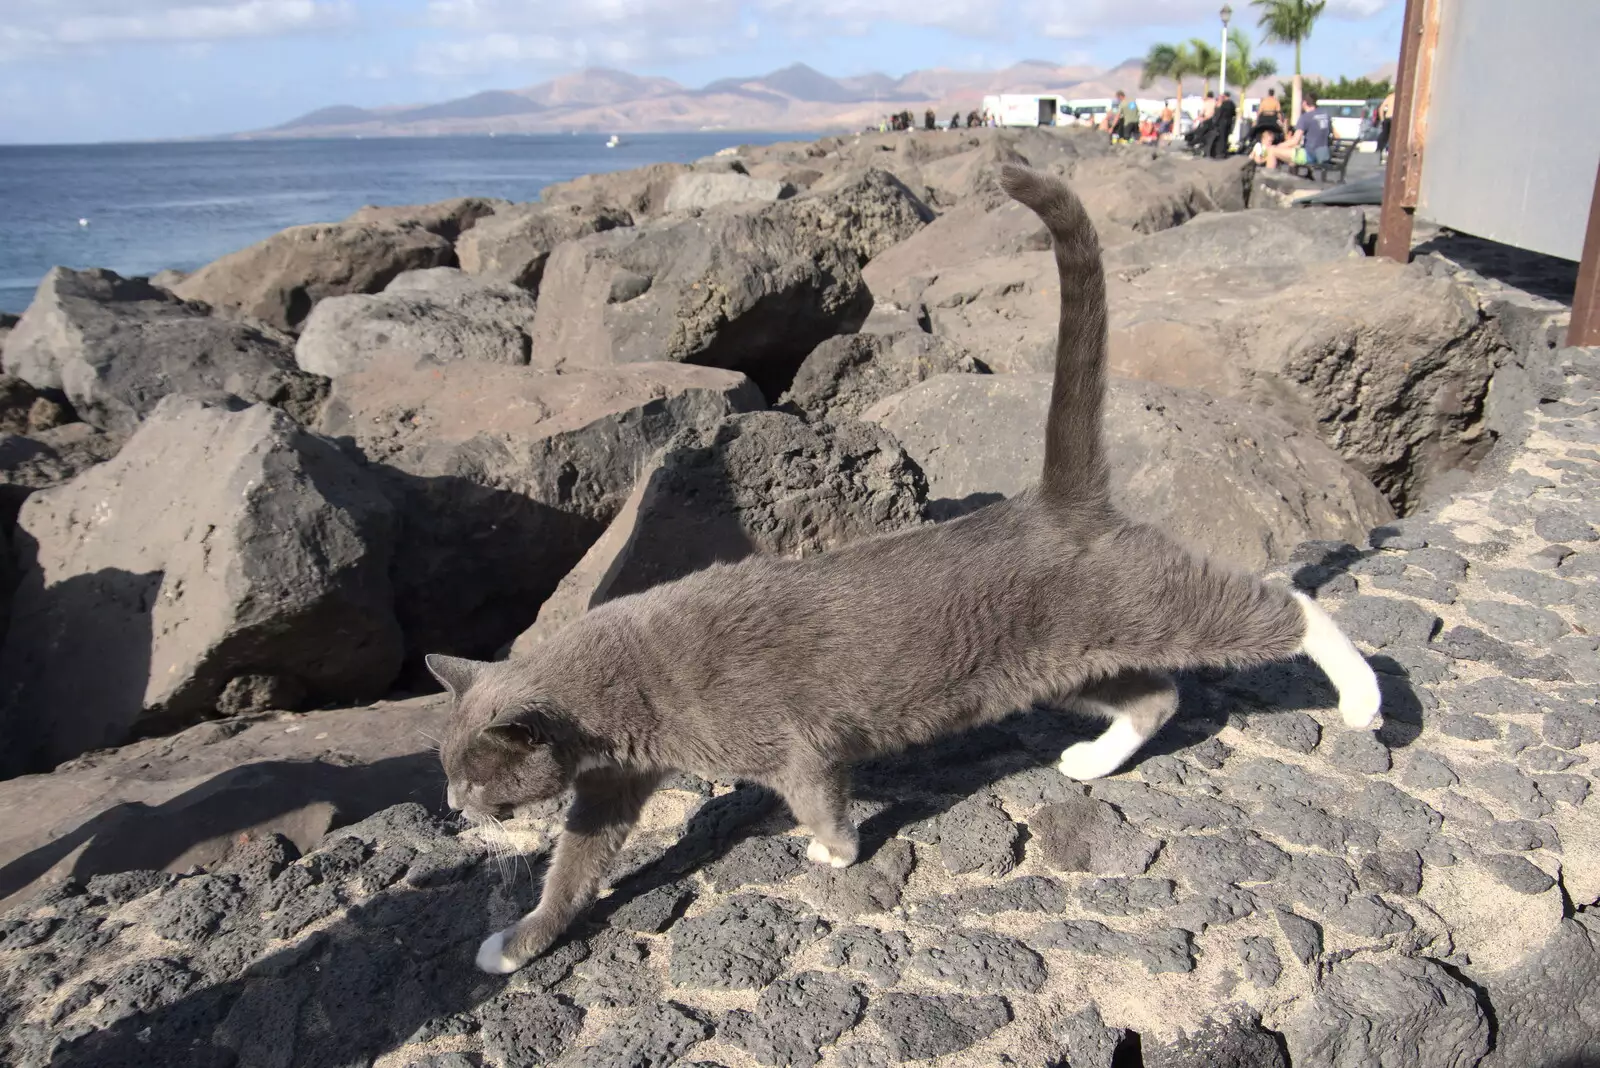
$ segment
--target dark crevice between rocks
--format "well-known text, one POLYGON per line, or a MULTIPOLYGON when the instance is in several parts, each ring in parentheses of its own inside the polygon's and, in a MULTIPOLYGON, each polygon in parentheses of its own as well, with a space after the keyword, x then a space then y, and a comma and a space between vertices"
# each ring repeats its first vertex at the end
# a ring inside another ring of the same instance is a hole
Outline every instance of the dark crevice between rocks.
POLYGON ((1564 876, 1564 866, 1559 866, 1555 875, 1555 883, 1561 897, 1563 919, 1572 919, 1583 909, 1576 906, 1565 883, 1564 876))
POLYGON ((1486 1058, 1495 1052, 1499 1031, 1498 1016, 1487 989, 1464 974, 1458 967, 1440 959, 1430 957, 1425 958, 1433 962, 1472 993, 1484 1015, 1488 1028, 1486 1058))
POLYGON ((792 384, 807 356, 825 341, 837 335, 857 333, 873 307, 871 297, 863 286, 857 298, 838 314, 828 330, 807 329, 811 315, 822 314, 801 304, 801 311, 784 316, 783 309, 795 300, 791 295, 775 294, 758 299, 750 312, 719 330, 713 343, 689 362, 700 365, 726 368, 747 374, 760 390, 769 405, 775 405, 792 384))
POLYGON ((1141 1035, 1136 1031, 1127 1028, 1113 1053, 1111 1061, 1111 1068, 1144 1068, 1141 1035))

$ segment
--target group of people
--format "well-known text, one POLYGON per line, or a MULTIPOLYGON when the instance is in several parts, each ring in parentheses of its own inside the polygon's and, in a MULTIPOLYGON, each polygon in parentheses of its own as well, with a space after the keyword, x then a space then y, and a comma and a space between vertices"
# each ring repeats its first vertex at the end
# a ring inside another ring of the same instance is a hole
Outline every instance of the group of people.
MULTIPOLYGON (((907 109, 896 114, 890 115, 879 123, 879 132, 898 132, 916 129, 913 113, 907 109)), ((974 110, 965 115, 965 128, 997 125, 988 111, 981 112, 974 110)), ((923 117, 923 129, 930 131, 939 129, 937 116, 933 109, 929 107, 923 117)), ((948 128, 954 129, 963 128, 962 115, 958 112, 952 116, 948 128)))
POLYGON ((1327 163, 1331 157, 1332 139, 1332 122, 1328 114, 1317 110, 1318 97, 1313 93, 1305 93, 1302 99, 1301 112, 1292 132, 1286 136, 1282 123, 1281 104, 1270 90, 1249 136, 1251 158, 1268 169, 1275 169, 1280 165, 1302 166, 1327 163))
MULTIPOLYGON (((1219 96, 1208 90, 1204 96, 1195 126, 1184 138, 1190 148, 1209 158, 1222 158, 1228 154, 1231 136, 1238 119, 1238 107, 1230 91, 1224 90, 1219 96)), ((1269 99, 1276 98, 1269 94, 1269 99)))

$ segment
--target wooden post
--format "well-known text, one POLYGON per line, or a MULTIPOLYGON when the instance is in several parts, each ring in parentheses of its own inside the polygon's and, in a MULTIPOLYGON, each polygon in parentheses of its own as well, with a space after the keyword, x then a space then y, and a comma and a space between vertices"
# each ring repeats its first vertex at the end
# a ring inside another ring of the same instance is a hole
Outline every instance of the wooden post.
POLYGON ((1411 205, 1406 204, 1406 190, 1415 187, 1414 171, 1420 168, 1420 159, 1412 156, 1412 133, 1417 114, 1417 74, 1424 37, 1424 16, 1430 0, 1406 0, 1399 61, 1395 83, 1396 102, 1391 128, 1388 162, 1385 175, 1377 254, 1400 263, 1409 262, 1413 224, 1411 205))
POLYGON ((1597 168, 1597 176, 1587 223, 1587 228, 1566 343, 1573 346, 1600 346, 1600 168, 1597 168))

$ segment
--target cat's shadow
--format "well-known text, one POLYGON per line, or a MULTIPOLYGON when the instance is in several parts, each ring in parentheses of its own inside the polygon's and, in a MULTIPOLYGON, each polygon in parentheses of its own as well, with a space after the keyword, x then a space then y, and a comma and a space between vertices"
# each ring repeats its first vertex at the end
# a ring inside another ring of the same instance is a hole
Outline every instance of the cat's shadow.
MULTIPOLYGON (((166 1006, 84 1034, 76 1032, 48 1061, 58 1068, 90 1068, 108 1064, 193 1065, 227 1068, 239 1062, 235 1050, 293 1047, 292 1062, 305 1068, 334 1068, 367 1063, 422 1036, 469 1033, 478 1026, 471 1014, 504 993, 545 990, 563 979, 581 955, 575 946, 607 931, 609 917, 640 896, 715 864, 748 837, 782 833, 793 825, 777 797, 751 784, 704 799, 669 845, 634 860, 605 897, 552 950, 509 979, 484 975, 472 964, 475 948, 500 911, 532 908, 544 862, 541 856, 516 865, 511 879, 468 861, 466 875, 410 891, 385 890, 355 904, 345 916, 309 938, 258 959, 235 978, 196 987, 166 1006)), ((1053 709, 1039 708, 891 758, 869 761, 856 769, 857 796, 869 813, 860 826, 864 864, 888 841, 1011 775, 1052 764, 1064 746, 1099 733, 1099 723, 1053 709)), ((1181 712, 1120 774, 1126 776, 1150 759, 1182 752, 1218 734, 1233 716, 1272 715, 1275 711, 1223 708, 1231 698, 1221 684, 1253 684, 1247 675, 1208 681, 1192 676, 1180 678, 1181 712)), ((1308 690, 1300 706, 1313 707, 1324 695, 1308 690)), ((1390 723, 1410 723, 1386 708, 1390 723)), ((676 907, 680 914, 693 898, 685 894, 676 907)))

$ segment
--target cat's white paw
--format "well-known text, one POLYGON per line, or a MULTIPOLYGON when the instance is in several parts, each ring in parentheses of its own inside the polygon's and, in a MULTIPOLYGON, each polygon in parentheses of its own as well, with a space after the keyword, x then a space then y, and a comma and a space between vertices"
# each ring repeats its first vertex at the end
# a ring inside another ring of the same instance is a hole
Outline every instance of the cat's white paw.
POLYGON ((1367 729, 1376 730, 1382 726, 1382 720, 1380 716, 1381 695, 1375 684, 1369 688, 1353 689, 1340 699, 1339 709, 1341 717, 1346 727, 1353 729, 1367 729))
POLYGON ((500 931, 486 938, 479 948, 476 958, 476 964, 479 969, 490 974, 510 974, 519 968, 519 963, 506 955, 504 949, 507 938, 507 931, 500 931))
POLYGON ((818 864, 829 865, 836 868, 842 868, 848 866, 849 861, 842 857, 836 856, 822 841, 813 839, 808 846, 806 852, 807 859, 818 864))
POLYGON ((1066 777, 1080 781, 1103 778, 1114 772, 1121 763, 1121 759, 1112 760, 1104 750, 1096 747, 1095 742, 1079 742, 1063 751, 1057 767, 1066 777))

